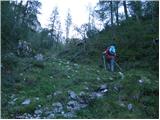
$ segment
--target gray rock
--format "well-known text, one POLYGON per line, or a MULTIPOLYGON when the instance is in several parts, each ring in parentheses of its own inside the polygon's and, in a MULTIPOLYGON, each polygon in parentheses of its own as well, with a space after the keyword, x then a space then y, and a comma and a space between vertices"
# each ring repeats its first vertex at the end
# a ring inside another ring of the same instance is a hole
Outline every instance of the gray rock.
POLYGON ((38 115, 42 114, 42 110, 36 110, 33 112, 37 115, 40 114, 38 115))
POLYGON ((73 111, 80 110, 80 106, 78 102, 76 101, 69 101, 67 104, 67 108, 69 111, 73 111))
POLYGON ((52 94, 55 96, 62 94, 62 91, 57 91, 52 94))
POLYGON ((15 102, 13 101, 9 101, 8 104, 13 105, 15 105, 15 102))
MULTIPOLYGON (((107 84, 104 84, 100 86, 97 91, 103 93, 108 92, 107 84)), ((99 93, 98 92, 98 94, 99 94, 99 93)))
POLYGON ((107 88, 107 84, 104 84, 100 86, 100 90, 108 89, 107 88))
POLYGON ((132 103, 128 104, 128 109, 130 112, 133 108, 133 105, 131 104, 132 103))
POLYGON ((39 97, 37 97, 34 99, 38 101, 39 99, 39 97))
POLYGON ((41 105, 38 105, 38 108, 41 108, 41 105))
POLYGON ((101 98, 103 97, 103 93, 98 92, 94 92, 89 95, 91 100, 101 98))
POLYGON ((89 90, 89 89, 86 85, 85 90, 89 90))
POLYGON ((24 115, 16 116, 16 119, 28 119, 33 118, 31 114, 27 113, 22 114, 24 115))
POLYGON ((23 105, 29 105, 31 101, 30 99, 27 99, 23 101, 22 104, 23 105))
POLYGON ((98 76, 97 79, 97 81, 100 81, 101 80, 98 76))
POLYGON ((103 93, 109 92, 108 91, 108 89, 105 89, 100 91, 103 93))
POLYGON ((51 111, 45 111, 44 114, 48 116, 51 114, 53 114, 53 112, 51 111))
POLYGON ((47 119, 54 119, 55 117, 55 115, 53 114, 49 114, 47 117, 47 119))
POLYGON ((53 108, 53 112, 56 113, 61 113, 63 109, 63 107, 61 103, 59 102, 55 103, 52 104, 53 108))
POLYGON ((47 99, 51 99, 52 97, 52 95, 47 95, 47 97, 46 95, 47 99))
POLYGON ((125 107, 125 104, 121 102, 119 102, 119 104, 121 107, 125 107))
POLYGON ((114 90, 118 92, 122 89, 122 85, 119 83, 118 83, 114 85, 114 90))
POLYGON ((113 78, 111 77, 109 77, 109 80, 113 80, 113 78))
POLYGON ((71 99, 76 100, 78 98, 77 94, 73 91, 68 91, 69 97, 71 99))
POLYGON ((75 112, 68 112, 64 114, 63 117, 66 118, 73 118, 77 117, 75 112))
POLYGON ((144 83, 144 80, 141 79, 137 81, 141 84, 144 83))
POLYGON ((40 53, 38 54, 35 56, 34 56, 37 61, 43 61, 44 60, 44 56, 40 53))
POLYGON ((85 96, 85 92, 83 91, 82 90, 79 94, 79 96, 85 96))
POLYGON ((14 95, 13 93, 10 98, 13 99, 16 97, 15 93, 14 95))
POLYGON ((124 74, 122 72, 118 72, 122 80, 123 78, 124 80, 124 74))

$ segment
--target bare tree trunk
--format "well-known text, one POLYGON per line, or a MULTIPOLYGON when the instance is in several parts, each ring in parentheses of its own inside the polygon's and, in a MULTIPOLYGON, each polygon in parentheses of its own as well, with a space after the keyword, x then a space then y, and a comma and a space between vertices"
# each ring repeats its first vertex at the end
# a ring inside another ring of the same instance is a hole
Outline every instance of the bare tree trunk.
POLYGON ((119 6, 118 8, 119 1, 116 1, 116 22, 118 26, 119 24, 119 15, 118 10, 119 6))
POLYGON ((110 1, 110 6, 111 12, 110 10, 111 14, 111 26, 113 26, 113 10, 112 1, 110 1))
POLYGON ((124 10, 126 19, 128 19, 128 14, 127 10, 126 1, 123 1, 124 10))

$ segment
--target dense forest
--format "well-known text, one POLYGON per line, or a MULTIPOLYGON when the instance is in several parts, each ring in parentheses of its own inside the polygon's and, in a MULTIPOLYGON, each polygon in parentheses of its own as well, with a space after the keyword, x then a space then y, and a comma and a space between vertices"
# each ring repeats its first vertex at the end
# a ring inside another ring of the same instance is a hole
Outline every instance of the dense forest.
POLYGON ((79 26, 73 25, 75 30, 80 37, 70 37, 72 22, 72 15, 70 11, 67 11, 67 15, 65 19, 65 32, 62 28, 62 25, 59 16, 60 13, 58 7, 53 8, 47 28, 42 28, 37 16, 40 14, 41 2, 37 0, 27 1, 1 1, 1 118, 17 118, 21 119, 40 118, 46 118, 50 119, 59 118, 77 118, 81 119, 86 118, 108 119, 141 118, 159 118, 159 1, 110 1, 100 0, 94 8, 88 8, 88 22, 79 26), (102 56, 102 52, 112 43, 116 44, 117 52, 116 61, 121 69, 116 68, 115 72, 105 71, 102 56), (95 19, 103 23, 102 29, 97 29, 95 19), (120 12, 121 7, 125 13, 120 12))

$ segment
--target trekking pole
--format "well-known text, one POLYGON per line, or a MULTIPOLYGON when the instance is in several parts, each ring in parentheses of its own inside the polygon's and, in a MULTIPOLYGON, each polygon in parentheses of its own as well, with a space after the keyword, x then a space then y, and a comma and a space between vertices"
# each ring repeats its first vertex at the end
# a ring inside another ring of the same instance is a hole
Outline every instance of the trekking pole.
POLYGON ((105 70, 107 70, 106 65, 105 56, 103 54, 103 61, 105 70))
POLYGON ((122 68, 117 64, 119 63, 115 62, 116 66, 118 67, 121 72, 122 70, 122 68))

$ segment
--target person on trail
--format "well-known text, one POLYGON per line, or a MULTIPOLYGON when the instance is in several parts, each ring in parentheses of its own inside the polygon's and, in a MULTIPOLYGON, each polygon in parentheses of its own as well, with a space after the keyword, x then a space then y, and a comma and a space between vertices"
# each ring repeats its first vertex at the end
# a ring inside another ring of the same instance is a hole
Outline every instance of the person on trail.
POLYGON ((107 62, 107 66, 110 71, 114 72, 115 63, 116 55, 116 51, 115 44, 111 44, 110 46, 106 48, 106 49, 103 53, 105 56, 107 62))

